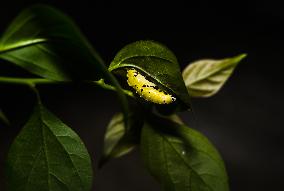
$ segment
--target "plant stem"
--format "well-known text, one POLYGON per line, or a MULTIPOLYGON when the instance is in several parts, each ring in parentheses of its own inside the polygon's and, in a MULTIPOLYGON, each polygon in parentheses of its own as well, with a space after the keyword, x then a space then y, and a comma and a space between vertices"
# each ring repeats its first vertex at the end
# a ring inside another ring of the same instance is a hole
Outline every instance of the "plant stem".
POLYGON ((18 85, 22 85, 35 86, 37 84, 55 84, 59 82, 55 81, 46 79, 36 78, 21 78, 5 77, 0 77, 0 83, 13 84, 18 85))
MULTIPOLYGON (((94 81, 95 84, 105 89, 113 91, 116 91, 116 88, 113 86, 105 83, 103 79, 96 81, 94 81)), ((133 93, 130 91, 122 89, 123 93, 129 96, 130 97, 134 97, 133 93)))
MULTIPOLYGON (((25 85, 33 87, 39 84, 57 84, 62 82, 39 78, 22 78, 4 77, 0 77, 0 84, 3 83, 8 84, 21 85, 25 85)), ((116 91, 116 88, 113 86, 105 83, 103 79, 97 81, 93 81, 93 83, 101 87, 101 88, 113 91, 116 91)), ((123 93, 130 97, 134 97, 134 96, 132 92, 127 90, 123 90, 123 93)))

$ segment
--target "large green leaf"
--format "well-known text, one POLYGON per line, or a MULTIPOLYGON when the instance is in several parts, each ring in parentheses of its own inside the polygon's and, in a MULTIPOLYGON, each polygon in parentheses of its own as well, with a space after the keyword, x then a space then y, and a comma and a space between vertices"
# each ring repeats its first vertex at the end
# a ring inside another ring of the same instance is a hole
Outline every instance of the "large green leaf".
POLYGON ((7 166, 7 179, 9 191, 88 191, 91 189, 92 181, 92 170, 90 157, 83 143, 77 134, 63 123, 51 113, 45 109, 42 105, 38 105, 35 110, 30 119, 16 138, 11 147, 8 155, 7 166))
POLYGON ((133 114, 129 116, 129 119, 128 119, 130 127, 127 132, 125 127, 122 113, 117 113, 119 114, 115 114, 109 123, 105 134, 103 155, 100 161, 100 166, 104 165, 109 159, 113 158, 117 158, 129 153, 130 152, 136 147, 140 140, 140 132, 143 124, 143 120, 138 119, 136 115, 133 114))
POLYGON ((106 70, 102 60, 89 44, 77 27, 68 17, 59 11, 51 7, 43 5, 36 5, 24 10, 14 20, 4 33, 0 41, 0 58, 4 59, 25 69, 32 73, 51 80, 62 81, 73 79, 88 80, 98 80, 106 70))
POLYGON ((183 73, 183 77, 187 88, 191 97, 208 97, 213 95, 217 93, 231 75, 233 71, 238 64, 242 59, 246 57, 245 53, 235 57, 218 60, 209 59, 196 61, 190 64, 184 69, 183 73))
POLYGON ((161 184, 164 190, 169 191, 229 191, 228 180, 224 165, 220 156, 217 151, 207 138, 197 131, 182 125, 160 118, 159 118, 154 121, 148 122, 143 128, 141 142, 141 153, 146 165, 150 172, 161 184))
POLYGON ((1 109, 0 110, 0 121, 1 121, 6 124, 8 125, 9 124, 9 120, 8 119, 1 109))
POLYGON ((108 71, 100 57, 81 33, 71 19, 59 11, 51 7, 44 5, 35 5, 25 10, 18 15, 5 32, 0 40, 0 58, 7 60, 35 74, 45 78, 58 81, 79 80, 98 80, 103 78, 109 81, 116 89, 123 108, 124 115, 127 116, 128 110, 128 104, 125 96, 119 84, 112 74, 108 71))
POLYGON ((159 43, 152 41, 137 41, 126 46, 121 50, 117 54, 112 62, 109 67, 109 70, 115 72, 128 68, 134 68, 146 75, 147 77, 152 79, 157 85, 173 94, 187 106, 187 109, 190 105, 189 96, 183 80, 178 62, 174 54, 165 46, 159 43))

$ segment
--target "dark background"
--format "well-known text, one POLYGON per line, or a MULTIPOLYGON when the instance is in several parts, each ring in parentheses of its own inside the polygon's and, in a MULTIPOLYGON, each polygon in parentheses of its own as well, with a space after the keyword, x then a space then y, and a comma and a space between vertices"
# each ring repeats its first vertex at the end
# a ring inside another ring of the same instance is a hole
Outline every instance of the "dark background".
MULTIPOLYGON (((282 4, 271 1, 241 1, 222 3, 214 1, 169 1, 133 1, 129 2, 117 1, 45 1, 2 1, 1 2, 0 21, 0 34, 21 9, 34 2, 46 2, 60 9, 72 17, 108 64, 119 49, 128 43, 142 39, 152 39, 166 44, 177 55, 182 68, 192 61, 202 58, 221 58, 233 56, 242 53, 247 53, 248 57, 241 63, 226 85, 216 96, 206 99, 194 99, 194 123, 190 125, 207 135, 219 150, 225 161, 230 180, 231 191, 253 191, 282 190, 284 153, 283 149, 284 143, 283 139, 284 131, 283 120, 284 96, 282 80, 283 72, 283 31, 282 27, 284 20, 282 4)), ((46 86, 40 86, 45 105, 78 133, 86 144, 94 162, 97 163, 101 150, 104 130, 110 118, 119 108, 116 98, 112 93, 89 87, 75 86, 59 86, 52 87, 46 86)), ((127 156, 110 162, 101 170, 95 172, 94 191, 159 190, 159 186, 143 167, 137 151, 127 156)), ((30 91, 24 87, 11 87, 0 85, 0 105, 12 121, 12 127, 0 127, 0 191, 4 190, 5 180, 3 173, 4 161, 10 144, 25 122, 32 108, 33 98, 30 91)), ((188 113, 182 113, 183 120, 191 122, 192 115, 188 113)))

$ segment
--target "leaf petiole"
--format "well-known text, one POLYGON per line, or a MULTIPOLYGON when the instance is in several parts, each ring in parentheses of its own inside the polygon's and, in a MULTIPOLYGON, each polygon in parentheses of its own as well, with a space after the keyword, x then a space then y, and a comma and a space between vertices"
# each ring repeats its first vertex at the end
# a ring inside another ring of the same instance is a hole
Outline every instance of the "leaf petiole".
MULTIPOLYGON (((105 79, 101 79, 97 81, 93 81, 93 83, 103 88, 104 89, 113 91, 117 91, 115 87, 111 85, 105 83, 104 80, 105 79)), ((128 90, 122 89, 123 93, 128 96, 130 97, 134 97, 134 96, 132 92, 128 90)))

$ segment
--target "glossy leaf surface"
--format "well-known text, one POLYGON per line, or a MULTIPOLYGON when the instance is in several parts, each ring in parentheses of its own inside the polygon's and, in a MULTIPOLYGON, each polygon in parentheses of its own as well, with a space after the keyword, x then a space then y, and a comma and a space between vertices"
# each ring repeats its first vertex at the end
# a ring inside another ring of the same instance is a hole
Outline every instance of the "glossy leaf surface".
POLYGON ((0 41, 0 58, 8 61, 27 70, 32 73, 45 78, 58 81, 62 81, 78 79, 83 80, 99 80, 102 76, 103 71, 107 71, 101 59, 89 44, 77 27, 68 17, 59 11, 51 7, 43 5, 36 5, 24 10, 13 21, 4 33, 0 41))
POLYGON ((7 172, 8 190, 11 191, 87 191, 91 190, 92 180, 92 169, 90 157, 83 143, 77 134, 63 123, 56 117, 48 111, 41 105, 38 105, 35 109, 30 119, 13 142, 8 155, 7 166, 7 172))
POLYGON ((183 77, 187 88, 191 97, 209 97, 217 93, 225 83, 232 74, 234 70, 238 64, 247 55, 243 54, 232 58, 217 60, 210 59, 197 61, 190 64, 184 69, 183 73, 183 77))
POLYGON ((128 104, 125 96, 119 84, 109 71, 108 71, 100 57, 81 33, 71 19, 59 11, 51 7, 44 5, 36 5, 24 10, 18 15, 7 29, 0 40, 0 58, 4 59, 25 69, 32 73, 48 79, 59 81, 80 80, 98 80, 102 78, 109 81, 114 86, 122 105, 124 115, 126 116, 128 112, 128 104))
POLYGON ((163 189, 167 191, 228 191, 228 179, 223 162, 217 151, 207 138, 197 131, 182 125, 160 118, 145 125, 142 130, 141 147, 141 153, 146 165, 150 172, 161 184, 163 189))

